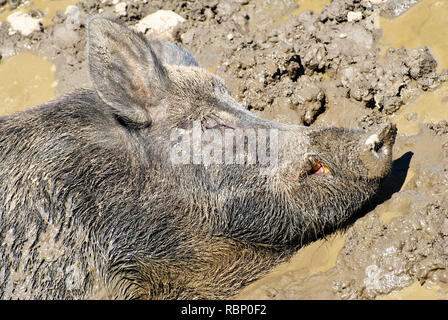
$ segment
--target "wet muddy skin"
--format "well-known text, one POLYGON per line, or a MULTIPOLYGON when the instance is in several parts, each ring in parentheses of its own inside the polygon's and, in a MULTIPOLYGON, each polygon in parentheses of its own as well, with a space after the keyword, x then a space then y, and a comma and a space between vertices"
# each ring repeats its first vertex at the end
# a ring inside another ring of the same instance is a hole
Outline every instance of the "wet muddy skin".
MULTIPOLYGON (((390 0, 214 1, 128 1, 127 15, 119 18, 131 26, 147 15, 161 8, 174 11, 187 20, 176 33, 176 40, 191 51, 205 68, 223 78, 233 95, 248 109, 264 118, 286 123, 313 126, 340 126, 365 129, 386 120, 397 123, 398 131, 392 174, 385 182, 377 199, 362 211, 350 227, 304 247, 291 259, 243 290, 236 299, 448 299, 448 90, 448 54, 448 34, 443 21, 448 14, 448 2, 439 0, 390 0)), ((85 22, 88 15, 100 13, 118 17, 113 9, 117 1, 86 1, 76 4, 81 13, 77 26, 66 24, 65 7, 78 1, 39 1, 27 2, 13 9, 7 1, 0 9, 0 114, 4 115, 42 103, 79 87, 89 87, 85 57, 85 22), (12 31, 5 19, 18 10, 42 17, 42 28, 27 37, 12 31)))

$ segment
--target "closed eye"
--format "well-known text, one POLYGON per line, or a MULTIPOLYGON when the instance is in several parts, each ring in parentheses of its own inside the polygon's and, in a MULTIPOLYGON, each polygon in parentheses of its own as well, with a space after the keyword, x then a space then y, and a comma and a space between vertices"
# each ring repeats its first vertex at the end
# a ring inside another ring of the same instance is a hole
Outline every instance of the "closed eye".
POLYGON ((206 130, 217 129, 227 129, 225 128, 231 129, 235 129, 235 127, 231 124, 213 115, 211 115, 201 121, 202 131, 206 130))

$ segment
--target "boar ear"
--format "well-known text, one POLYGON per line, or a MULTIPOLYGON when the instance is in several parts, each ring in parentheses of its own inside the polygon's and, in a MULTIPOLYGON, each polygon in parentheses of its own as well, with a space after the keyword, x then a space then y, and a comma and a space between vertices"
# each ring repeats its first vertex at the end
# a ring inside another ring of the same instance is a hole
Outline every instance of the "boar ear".
POLYGON ((139 127, 149 126, 151 122, 148 108, 160 98, 163 91, 168 85, 168 80, 165 69, 158 59, 145 37, 118 22, 96 16, 88 23, 88 52, 90 77, 99 96, 106 104, 110 106, 121 120, 131 125, 139 127))

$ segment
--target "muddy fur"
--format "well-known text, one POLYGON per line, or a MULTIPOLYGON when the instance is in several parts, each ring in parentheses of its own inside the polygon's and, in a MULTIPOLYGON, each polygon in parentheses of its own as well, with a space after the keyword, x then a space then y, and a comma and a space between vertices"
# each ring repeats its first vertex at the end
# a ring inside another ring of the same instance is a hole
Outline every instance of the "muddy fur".
POLYGON ((150 42, 119 23, 103 18, 95 18, 89 24, 89 61, 94 90, 81 90, 45 105, 2 118, 0 124, 0 251, 3 262, 0 267, 0 297, 5 298, 40 299, 77 299, 99 298, 114 299, 171 299, 228 298, 290 256, 302 246, 346 225, 352 216, 377 193, 380 180, 389 174, 396 128, 388 123, 370 132, 335 128, 311 128, 282 125, 260 119, 240 107, 230 95, 220 79, 197 67, 193 57, 186 57, 184 50, 173 53, 174 59, 157 56, 179 50, 177 46, 165 46, 163 50, 151 48, 150 42), (171 128, 179 127, 191 130, 190 122, 196 120, 206 123, 211 119, 217 120, 218 128, 266 128, 278 130, 279 168, 273 175, 261 175, 258 164, 208 165, 173 165, 169 158, 171 128), (316 161, 325 164, 329 171, 324 174, 313 174, 316 161))

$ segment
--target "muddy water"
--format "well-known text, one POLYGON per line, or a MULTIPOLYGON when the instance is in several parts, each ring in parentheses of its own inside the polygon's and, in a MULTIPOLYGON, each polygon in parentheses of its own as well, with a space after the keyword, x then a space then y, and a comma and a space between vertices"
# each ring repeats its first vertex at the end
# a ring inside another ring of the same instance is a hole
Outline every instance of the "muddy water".
MULTIPOLYGON (((29 107, 41 104, 55 98, 55 89, 57 85, 55 77, 55 66, 50 62, 45 59, 27 52, 20 54, 0 61, 0 115, 4 115, 23 110, 29 107)), ((29 13, 33 10, 37 10, 41 11, 43 15, 41 23, 44 26, 51 24, 53 17, 58 10, 64 11, 68 5, 72 5, 78 2, 74 0, 34 0, 21 5, 13 10, 9 10, 8 6, 4 6, 0 12, 0 22, 6 21, 7 17, 12 14, 19 11, 29 13)))
MULTIPOLYGON (((422 125, 429 122, 436 123, 440 121, 448 119, 448 85, 444 84, 441 88, 423 95, 416 99, 416 101, 410 103, 391 116, 391 120, 395 122, 400 133, 410 136, 415 135, 421 132, 422 125)), ((448 14, 448 5, 447 10, 446 14, 448 14)))
POLYGON ((22 53, 22 54, 11 57, 0 63, 0 115, 8 114, 25 109, 29 107, 41 104, 55 98, 55 92, 56 82, 54 73, 55 69, 52 63, 42 58, 29 53, 22 53))
POLYGON ((447 299, 445 295, 439 292, 440 290, 440 286, 429 283, 423 286, 417 281, 411 285, 402 290, 395 292, 385 296, 379 297, 378 300, 416 300, 414 299, 423 300, 447 299))
MULTIPOLYGON (((291 279, 301 279, 305 280, 316 274, 323 273, 329 270, 336 264, 339 253, 343 247, 345 242, 345 234, 337 232, 326 239, 319 240, 301 249, 290 261, 279 266, 268 275, 243 290, 235 299, 268 299, 276 296, 277 292, 287 290, 291 282, 291 279), (269 288, 272 283, 275 283, 275 288, 269 288)), ((332 299, 336 298, 330 293, 327 293, 328 288, 327 283, 323 282, 320 284, 311 281, 313 288, 300 288, 300 292, 304 297, 309 299, 316 298, 332 299), (316 291, 322 291, 317 296, 316 291)))
POLYGON ((294 10, 294 14, 299 14, 307 10, 313 10, 314 12, 318 12, 322 10, 326 4, 327 5, 332 1, 328 0, 297 0, 297 4, 298 3, 300 7, 295 11, 294 10))

